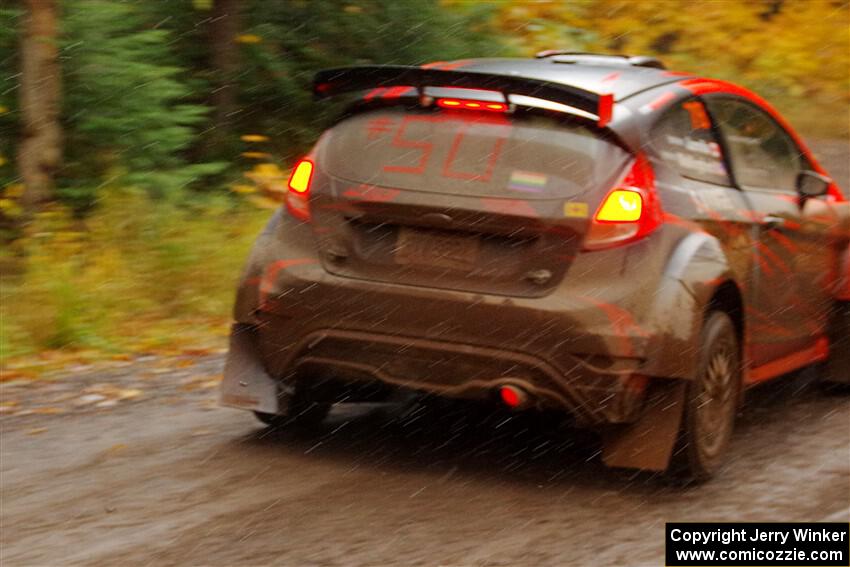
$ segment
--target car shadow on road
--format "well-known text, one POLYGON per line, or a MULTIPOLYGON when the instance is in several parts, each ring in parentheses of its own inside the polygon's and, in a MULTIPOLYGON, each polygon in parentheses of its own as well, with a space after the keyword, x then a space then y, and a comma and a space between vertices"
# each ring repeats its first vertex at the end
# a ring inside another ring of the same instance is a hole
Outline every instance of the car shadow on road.
MULTIPOLYGON (((388 404, 344 404, 337 406, 319 430, 299 432, 286 428, 259 428, 235 441, 243 448, 301 454, 311 458, 350 462, 354 466, 369 466, 392 471, 427 471, 439 475, 467 475, 470 479, 483 476, 511 482, 540 486, 558 484, 622 490, 624 486, 650 494, 685 491, 699 488, 674 483, 660 474, 607 468, 602 464, 599 438, 595 433, 574 428, 558 415, 542 413, 510 413, 496 407, 461 401, 442 400, 438 403, 427 403, 404 406, 388 404)), ((776 434, 773 430, 795 427, 787 418, 795 407, 806 405, 807 419, 817 419, 818 412, 834 411, 835 404, 815 386, 812 371, 806 370, 750 390, 738 421, 732 448, 732 467, 747 467, 748 452, 741 440, 776 434)))

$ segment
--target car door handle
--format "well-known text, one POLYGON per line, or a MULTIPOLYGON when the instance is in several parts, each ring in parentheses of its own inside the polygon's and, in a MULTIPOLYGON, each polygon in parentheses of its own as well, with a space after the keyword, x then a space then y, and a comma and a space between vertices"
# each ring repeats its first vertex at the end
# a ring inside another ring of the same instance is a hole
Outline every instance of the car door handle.
POLYGON ((762 218, 761 225, 764 229, 769 230, 773 230, 782 228, 785 224, 786 220, 782 217, 768 215, 762 218))

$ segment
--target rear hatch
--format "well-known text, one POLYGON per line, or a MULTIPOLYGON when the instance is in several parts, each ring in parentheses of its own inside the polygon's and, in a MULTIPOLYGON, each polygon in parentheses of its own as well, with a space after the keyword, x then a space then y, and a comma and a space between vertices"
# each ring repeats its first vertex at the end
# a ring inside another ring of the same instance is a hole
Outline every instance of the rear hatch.
POLYGON ((516 296, 541 296, 550 291, 564 276, 578 251, 596 206, 623 173, 631 155, 591 124, 536 114, 423 109, 395 106, 355 114, 334 126, 319 142, 315 154, 319 174, 311 198, 312 218, 325 269, 339 276, 392 283, 516 296))

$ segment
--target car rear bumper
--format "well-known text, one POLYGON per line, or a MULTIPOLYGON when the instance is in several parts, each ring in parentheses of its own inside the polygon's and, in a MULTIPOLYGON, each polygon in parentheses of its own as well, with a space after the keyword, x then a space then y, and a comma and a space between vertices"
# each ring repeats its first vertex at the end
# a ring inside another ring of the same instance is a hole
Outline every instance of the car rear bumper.
POLYGON ((509 385, 526 392, 531 405, 541 408, 556 408, 569 411, 583 424, 626 423, 634 420, 639 413, 648 381, 646 377, 633 371, 634 361, 623 361, 608 369, 597 369, 576 357, 576 365, 566 373, 544 360, 524 353, 411 337, 391 336, 378 333, 324 329, 306 334, 289 349, 279 350, 280 339, 290 335, 282 329, 288 326, 286 319, 265 319, 259 329, 238 323, 233 328, 221 399, 224 405, 269 413, 277 411, 277 387, 296 376, 305 377, 327 374, 353 382, 378 380, 385 383, 446 396, 477 399, 495 399, 499 387, 509 385))
MULTIPOLYGON (((565 409, 585 424, 631 422, 639 415, 648 380, 647 357, 656 338, 618 307, 595 300, 574 300, 570 308, 551 311, 538 305, 545 300, 526 300, 518 304, 506 298, 470 297, 465 293, 437 292, 412 293, 386 284, 375 285, 326 275, 319 265, 304 263, 280 271, 275 277, 288 279, 288 293, 276 299, 265 297, 251 324, 235 325, 234 332, 252 342, 238 358, 253 357, 259 361, 250 372, 262 367, 267 375, 281 380, 328 371, 350 380, 374 380, 449 396, 473 398, 493 397, 499 386, 511 384, 524 390, 536 406, 565 409)), ((261 395, 238 400, 238 387, 229 405, 268 409, 268 387, 260 388, 261 395)), ((224 379, 234 385, 245 377, 244 365, 229 364, 224 379)))
MULTIPOLYGON (((565 373, 547 361, 529 354, 500 349, 443 341, 370 332, 325 329, 310 332, 292 349, 291 362, 281 362, 290 374, 308 375, 328 371, 350 380, 375 380, 446 396, 483 399, 494 398, 499 386, 512 385, 527 393, 531 403, 539 407, 567 409, 584 423, 618 423, 631 421, 639 411, 647 380, 626 367, 635 365, 633 361, 618 365, 618 373, 597 371, 577 358, 575 366, 565 373)), ((265 330, 259 334, 262 343, 270 340, 265 330)), ((263 328, 273 335, 276 325, 272 324, 263 328)), ((274 350, 276 341, 272 338, 269 346, 274 350)))
POLYGON ((377 380, 449 396, 480 398, 491 397, 500 385, 511 384, 524 389, 538 406, 563 408, 588 424, 630 422, 639 415, 649 378, 689 378, 692 370, 693 337, 698 331, 702 308, 680 280, 664 275, 665 253, 656 246, 637 244, 625 249, 581 254, 557 289, 544 297, 521 298, 376 282, 332 275, 319 262, 309 227, 284 220, 279 228, 273 226, 261 236, 238 292, 234 333, 240 345, 229 358, 223 397, 224 404, 264 411, 275 404, 257 399, 269 397, 267 384, 256 391, 260 393, 240 398, 261 366, 267 379, 285 381, 302 372, 332 371, 351 380, 377 380), (258 364, 243 363, 252 357, 258 364))

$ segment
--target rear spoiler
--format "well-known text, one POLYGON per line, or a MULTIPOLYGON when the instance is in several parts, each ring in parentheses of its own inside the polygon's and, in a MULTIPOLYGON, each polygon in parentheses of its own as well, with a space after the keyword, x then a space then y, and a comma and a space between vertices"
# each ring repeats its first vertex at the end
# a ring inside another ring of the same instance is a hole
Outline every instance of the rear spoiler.
POLYGON ((596 116, 598 126, 603 127, 610 122, 613 108, 613 94, 600 94, 565 84, 530 78, 465 70, 446 70, 408 66, 385 65, 381 66, 355 66, 329 69, 318 72, 313 79, 313 94, 317 100, 345 93, 365 90, 377 87, 394 87, 407 86, 416 88, 421 96, 425 87, 452 87, 499 91, 506 97, 510 94, 523 95, 562 104, 596 116))

